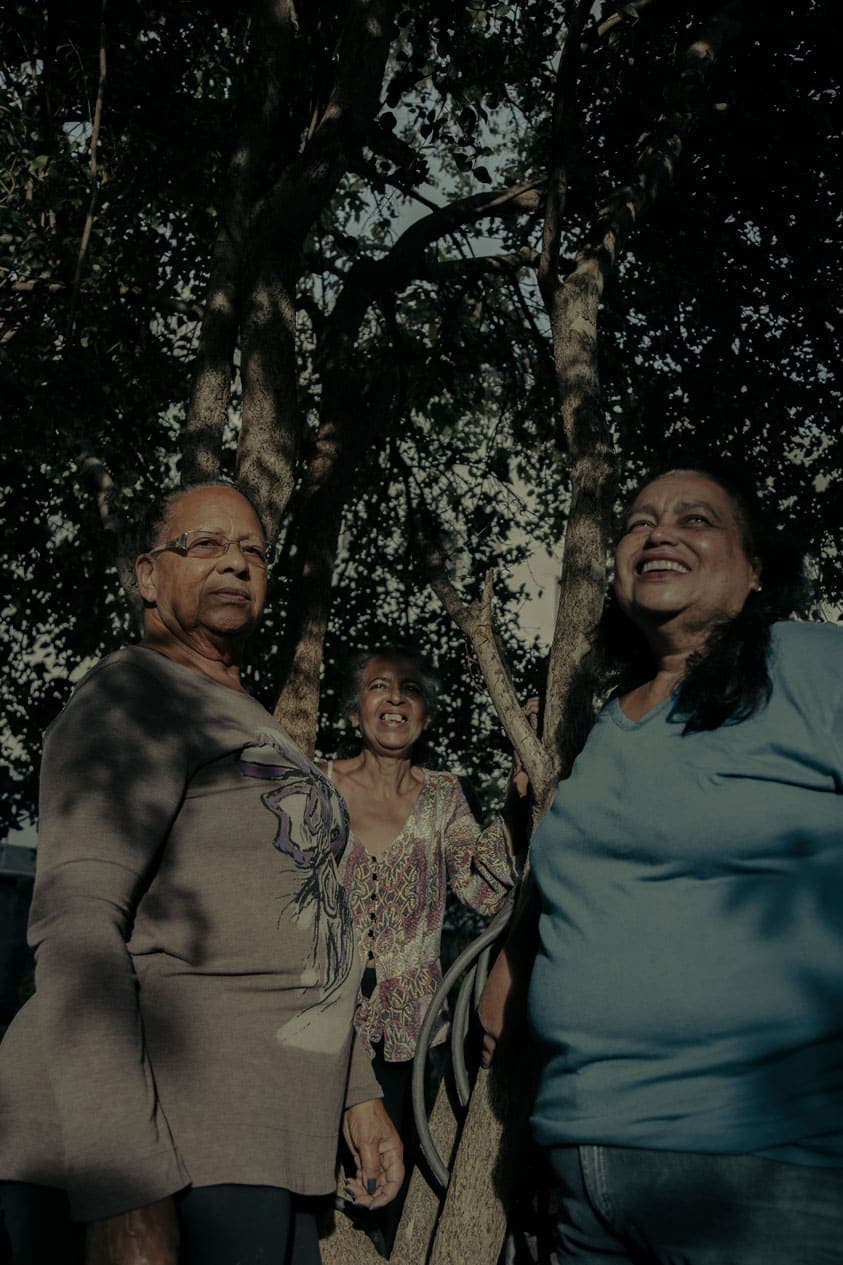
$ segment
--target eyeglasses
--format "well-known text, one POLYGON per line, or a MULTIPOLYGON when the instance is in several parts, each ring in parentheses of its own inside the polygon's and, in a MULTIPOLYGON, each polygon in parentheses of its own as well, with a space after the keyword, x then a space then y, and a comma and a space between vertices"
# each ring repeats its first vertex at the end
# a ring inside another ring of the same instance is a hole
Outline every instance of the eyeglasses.
POLYGON ((233 540, 226 537, 220 532, 205 531, 200 529, 185 532, 173 540, 145 551, 150 556, 166 551, 174 551, 188 558, 199 560, 208 560, 224 556, 232 544, 236 544, 242 554, 248 562, 262 568, 268 567, 271 561, 272 550, 270 545, 260 540, 249 538, 233 540))

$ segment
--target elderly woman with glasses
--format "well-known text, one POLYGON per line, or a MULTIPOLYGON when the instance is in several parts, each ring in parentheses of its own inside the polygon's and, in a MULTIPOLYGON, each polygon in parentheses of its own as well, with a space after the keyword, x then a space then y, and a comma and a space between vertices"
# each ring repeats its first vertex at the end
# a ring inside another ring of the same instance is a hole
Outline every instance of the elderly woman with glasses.
POLYGON ((0 1172, 5 1220, 16 1261, 229 1265, 271 1260, 307 1265, 320 1260, 314 1219, 301 1198, 332 1191, 340 1120, 355 1159, 358 1201, 378 1208, 395 1195, 402 1177, 401 1143, 382 1106, 368 1056, 353 1044, 352 1020, 359 978, 350 913, 335 867, 349 828, 344 804, 329 780, 297 750, 279 724, 240 685, 241 652, 263 609, 268 551, 260 521, 249 501, 231 486, 211 485, 175 493, 147 518, 135 566, 143 614, 143 640, 110 655, 88 673, 47 735, 42 770, 38 866, 29 933, 37 956, 36 991, 8 1032, 0 1061, 0 1172))

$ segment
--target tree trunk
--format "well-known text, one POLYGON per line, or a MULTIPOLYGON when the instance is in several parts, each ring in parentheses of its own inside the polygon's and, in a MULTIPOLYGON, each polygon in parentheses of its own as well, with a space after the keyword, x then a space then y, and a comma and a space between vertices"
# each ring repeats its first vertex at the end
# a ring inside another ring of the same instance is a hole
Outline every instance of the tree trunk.
POLYGON ((196 359, 192 391, 183 432, 181 473, 184 484, 220 477, 223 441, 240 321, 241 295, 244 291, 244 270, 250 235, 250 220, 257 202, 270 190, 281 169, 295 160, 305 116, 303 101, 304 40, 292 0, 253 0, 241 93, 239 136, 229 165, 228 186, 211 262, 211 270, 196 359))

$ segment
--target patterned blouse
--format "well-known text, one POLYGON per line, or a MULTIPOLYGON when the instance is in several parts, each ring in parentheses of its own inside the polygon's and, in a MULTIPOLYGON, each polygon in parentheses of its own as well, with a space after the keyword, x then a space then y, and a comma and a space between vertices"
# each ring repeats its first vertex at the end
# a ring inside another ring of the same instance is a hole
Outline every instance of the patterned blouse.
MULTIPOLYGON (((426 1012, 441 982, 440 945, 448 884, 462 902, 484 915, 495 914, 515 882, 516 872, 503 822, 499 816, 483 831, 473 816, 456 775, 424 770, 425 781, 405 824, 391 845, 377 856, 371 855, 353 831, 339 865, 340 877, 349 898, 362 968, 374 967, 378 983, 369 997, 359 994, 354 1023, 365 1049, 382 1039, 384 1057, 391 1061, 411 1061, 426 1012)), ((436 1036, 444 1041, 444 1027, 436 1036)))

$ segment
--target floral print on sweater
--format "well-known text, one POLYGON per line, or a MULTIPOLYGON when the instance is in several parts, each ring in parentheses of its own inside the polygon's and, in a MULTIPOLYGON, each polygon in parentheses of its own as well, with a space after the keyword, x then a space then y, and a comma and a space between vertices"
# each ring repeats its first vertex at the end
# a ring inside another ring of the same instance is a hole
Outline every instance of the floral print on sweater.
POLYGON ((412 1060, 425 1013, 442 980, 440 944, 448 885, 462 902, 482 914, 491 916, 499 909, 515 882, 516 872, 503 822, 499 816, 484 831, 474 818, 456 775, 425 770, 425 782, 403 828, 388 849, 374 857, 352 831, 339 865, 340 877, 349 898, 362 969, 374 967, 378 983, 369 997, 359 996, 354 1025, 368 1050, 381 1039, 387 1061, 412 1060))

